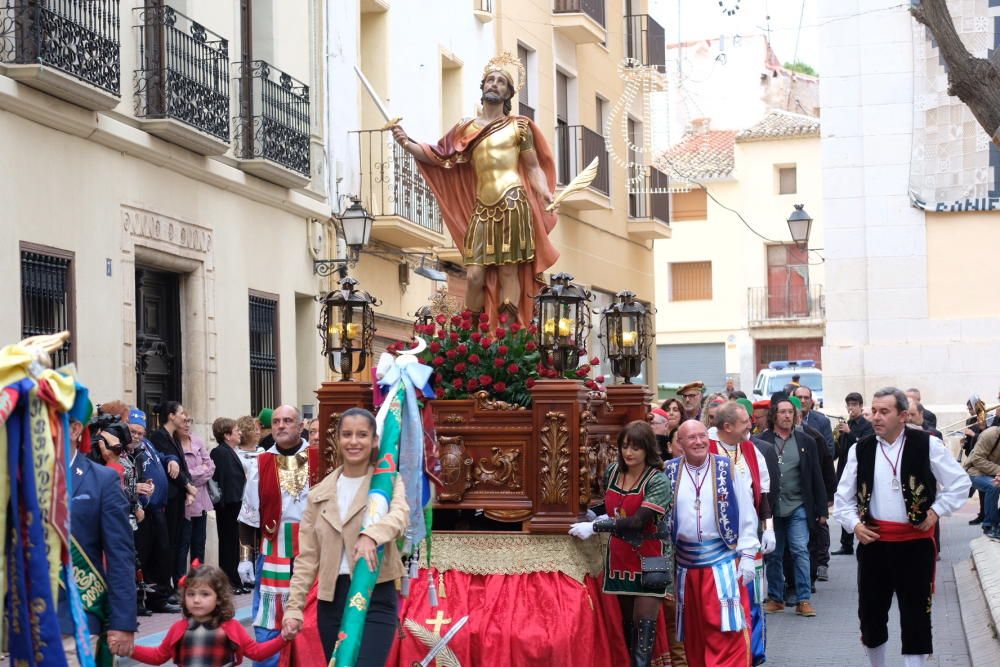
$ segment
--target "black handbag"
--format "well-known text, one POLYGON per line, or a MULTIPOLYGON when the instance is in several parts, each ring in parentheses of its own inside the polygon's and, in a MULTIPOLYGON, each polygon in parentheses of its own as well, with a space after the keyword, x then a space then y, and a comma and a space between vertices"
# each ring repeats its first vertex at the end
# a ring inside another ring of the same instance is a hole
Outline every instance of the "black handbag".
POLYGON ((672 570, 669 559, 663 556, 640 556, 641 568, 641 578, 640 582, 643 589, 651 591, 661 592, 666 590, 667 586, 672 582, 672 570))

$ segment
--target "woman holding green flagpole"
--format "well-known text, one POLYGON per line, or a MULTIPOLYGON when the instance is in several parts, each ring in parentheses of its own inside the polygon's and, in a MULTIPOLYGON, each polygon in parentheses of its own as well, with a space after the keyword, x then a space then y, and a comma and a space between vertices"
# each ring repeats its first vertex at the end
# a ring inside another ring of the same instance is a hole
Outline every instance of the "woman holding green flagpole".
POLYGON ((338 442, 343 463, 310 492, 299 530, 300 549, 295 566, 283 619, 283 633, 289 641, 301 630, 306 597, 318 577, 317 624, 325 655, 339 667, 382 667, 391 649, 397 623, 397 593, 393 582, 405 573, 396 543, 405 533, 409 510, 402 481, 397 474, 400 423, 398 403, 386 419, 381 444, 377 433, 376 418, 363 408, 350 408, 342 414, 338 427, 338 442))

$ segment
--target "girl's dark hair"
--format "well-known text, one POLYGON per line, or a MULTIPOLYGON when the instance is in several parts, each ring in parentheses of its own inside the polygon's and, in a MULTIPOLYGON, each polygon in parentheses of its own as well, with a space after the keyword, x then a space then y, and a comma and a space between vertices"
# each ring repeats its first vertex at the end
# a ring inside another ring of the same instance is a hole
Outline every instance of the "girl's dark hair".
POLYGON ((339 447, 339 437, 340 431, 345 419, 349 417, 363 417, 368 423, 376 442, 371 451, 370 463, 373 465, 377 462, 379 454, 379 448, 377 442, 378 433, 377 430, 377 422, 375 417, 369 410, 359 407, 352 407, 343 412, 338 423, 337 433, 338 437, 338 449, 339 447))
POLYGON ((626 466, 622 453, 622 449, 627 439, 630 444, 639 446, 645 453, 645 460, 647 466, 662 470, 663 464, 652 428, 647 421, 636 420, 628 423, 618 435, 617 448, 619 470, 624 471, 626 466))
POLYGON ((157 413, 161 424, 165 424, 170 416, 175 414, 182 408, 182 404, 177 401, 167 401, 155 407, 157 413))
MULTIPOLYGON (((185 590, 197 586, 208 586, 217 594, 217 605, 211 616, 212 623, 217 626, 235 617, 235 611, 232 592, 228 577, 220 568, 210 565, 202 565, 190 568, 184 578, 182 586, 185 590)), ((181 595, 182 613, 185 618, 191 618, 190 614, 184 603, 184 596, 181 595)))

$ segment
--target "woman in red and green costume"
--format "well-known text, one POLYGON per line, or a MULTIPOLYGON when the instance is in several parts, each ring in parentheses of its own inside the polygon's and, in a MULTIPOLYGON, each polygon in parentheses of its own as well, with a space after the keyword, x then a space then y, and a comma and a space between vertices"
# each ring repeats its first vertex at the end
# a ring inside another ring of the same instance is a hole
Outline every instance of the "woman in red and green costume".
POLYGON ((663 541, 658 533, 658 526, 670 506, 671 498, 670 486, 662 473, 662 465, 653 431, 648 422, 634 421, 625 426, 618 438, 618 461, 607 468, 605 506, 607 515, 594 521, 574 524, 569 533, 584 540, 596 532, 611 533, 605 560, 604 593, 618 595, 626 628, 626 637, 630 636, 633 666, 647 667, 651 664, 658 615, 668 588, 652 589, 644 587, 642 581, 642 557, 668 557, 663 541))

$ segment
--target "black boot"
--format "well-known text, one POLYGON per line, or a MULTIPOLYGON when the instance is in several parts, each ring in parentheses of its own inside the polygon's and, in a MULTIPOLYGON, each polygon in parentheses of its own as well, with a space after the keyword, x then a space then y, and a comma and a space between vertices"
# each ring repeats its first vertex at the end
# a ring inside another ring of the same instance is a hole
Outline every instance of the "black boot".
POLYGON ((636 626, 633 638, 632 655, 632 667, 649 667, 651 663, 656 631, 656 619, 642 618, 635 623, 636 626))

